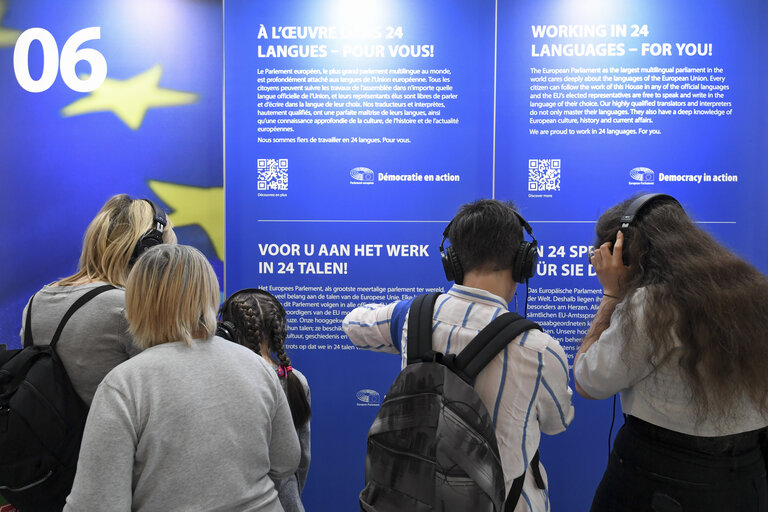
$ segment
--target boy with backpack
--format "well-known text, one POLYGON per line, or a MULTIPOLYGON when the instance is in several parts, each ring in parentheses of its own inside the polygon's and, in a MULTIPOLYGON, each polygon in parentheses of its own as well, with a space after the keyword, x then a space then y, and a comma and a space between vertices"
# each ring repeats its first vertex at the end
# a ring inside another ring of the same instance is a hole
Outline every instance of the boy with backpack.
POLYGON ((532 236, 530 227, 511 204, 492 200, 481 200, 463 206, 445 230, 440 249, 447 278, 456 282, 447 293, 435 297, 423 296, 386 305, 367 305, 351 311, 343 321, 343 329, 358 348, 401 355, 403 370, 391 388, 369 433, 366 466, 366 487, 360 495, 361 510, 378 512, 397 510, 543 511, 548 509, 547 478, 537 456, 540 433, 556 434, 565 430, 573 418, 567 359, 558 342, 528 321, 506 311, 518 284, 534 275, 538 255, 536 241, 524 241, 523 228, 532 236), (452 245, 443 248, 447 238, 452 245))

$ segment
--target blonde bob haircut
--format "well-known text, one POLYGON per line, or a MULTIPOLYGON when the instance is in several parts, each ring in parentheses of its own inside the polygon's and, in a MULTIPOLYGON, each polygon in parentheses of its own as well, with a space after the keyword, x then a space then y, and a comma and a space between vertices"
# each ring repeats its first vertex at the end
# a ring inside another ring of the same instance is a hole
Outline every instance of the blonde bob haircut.
MULTIPOLYGON (((75 285, 90 281, 103 281, 118 286, 125 287, 130 269, 129 261, 136 245, 143 235, 153 227, 154 217, 154 210, 147 201, 139 199, 133 200, 126 194, 120 194, 112 197, 107 201, 89 225, 84 236, 83 245, 77 272, 56 282, 60 286, 75 285)), ((163 243, 176 243, 176 236, 169 221, 163 232, 163 243)))
POLYGON ((160 344, 181 341, 191 346, 193 339, 207 339, 213 336, 216 326, 216 310, 219 300, 219 287, 217 278, 210 264, 200 251, 190 246, 161 244, 147 250, 135 263, 129 275, 126 290, 126 315, 132 336, 137 345, 144 349, 160 344))

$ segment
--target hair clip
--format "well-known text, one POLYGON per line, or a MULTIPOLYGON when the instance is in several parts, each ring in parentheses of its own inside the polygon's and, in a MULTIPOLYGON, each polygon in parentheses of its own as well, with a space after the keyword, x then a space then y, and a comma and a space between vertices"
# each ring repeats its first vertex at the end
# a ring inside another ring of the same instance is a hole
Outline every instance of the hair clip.
POLYGON ((278 377, 287 377, 287 373, 292 371, 293 370, 292 366, 288 365, 289 366, 285 366, 279 365, 277 371, 278 377))

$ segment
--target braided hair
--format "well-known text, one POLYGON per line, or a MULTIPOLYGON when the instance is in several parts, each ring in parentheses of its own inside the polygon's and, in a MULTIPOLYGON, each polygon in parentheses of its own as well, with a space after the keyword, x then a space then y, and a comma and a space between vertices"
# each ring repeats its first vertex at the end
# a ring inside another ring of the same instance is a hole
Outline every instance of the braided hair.
POLYGON ((262 356, 266 353, 271 360, 278 365, 278 377, 286 380, 285 391, 295 427, 299 428, 307 423, 311 417, 311 408, 300 380, 292 371, 291 361, 284 348, 284 343, 287 334, 286 321, 286 312, 278 300, 272 295, 262 289, 246 289, 234 293, 222 306, 220 312, 225 337, 252 350, 262 356))

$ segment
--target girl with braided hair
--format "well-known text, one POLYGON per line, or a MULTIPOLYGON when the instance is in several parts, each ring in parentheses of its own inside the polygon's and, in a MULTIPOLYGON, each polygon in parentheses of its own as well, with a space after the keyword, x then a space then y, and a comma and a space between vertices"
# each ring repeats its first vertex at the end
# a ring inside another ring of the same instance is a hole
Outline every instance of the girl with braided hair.
POLYGON ((217 335, 247 347, 264 358, 276 371, 286 396, 301 447, 301 459, 297 472, 289 477, 275 481, 280 502, 286 512, 303 512, 304 508, 300 497, 306 480, 310 459, 310 392, 307 380, 302 373, 292 367, 290 359, 283 348, 286 337, 286 313, 281 303, 270 293, 262 289, 250 288, 233 293, 221 307, 217 335))

